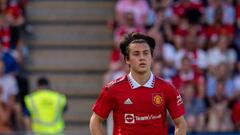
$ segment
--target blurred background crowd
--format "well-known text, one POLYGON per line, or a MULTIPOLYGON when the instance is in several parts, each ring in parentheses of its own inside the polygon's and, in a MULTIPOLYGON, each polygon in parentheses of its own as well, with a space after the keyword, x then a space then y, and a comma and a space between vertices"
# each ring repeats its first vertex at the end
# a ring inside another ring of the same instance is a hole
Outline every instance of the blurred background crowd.
POLYGON ((27 3, 27 0, 0 0, 0 99, 1 97, 0 104, 0 133, 6 132, 10 133, 13 131, 22 131, 24 128, 23 109, 22 111, 23 105, 23 96, 27 94, 28 88, 27 80, 23 74, 23 66, 24 60, 27 54, 27 48, 25 42, 25 36, 28 32, 26 23, 27 21, 25 13, 25 7, 27 3))
POLYGON ((115 7, 115 20, 108 21, 108 27, 114 34, 113 38, 114 42, 113 46, 113 50, 110 57, 109 68, 104 77, 104 84, 128 72, 128 67, 125 65, 119 49, 119 43, 125 34, 131 32, 141 32, 153 37, 156 42, 156 46, 154 54, 153 73, 158 76, 162 77, 173 83, 179 90, 183 97, 185 105, 186 112, 185 116, 189 127, 189 132, 225 132, 240 131, 240 0, 118 0, 115 7))

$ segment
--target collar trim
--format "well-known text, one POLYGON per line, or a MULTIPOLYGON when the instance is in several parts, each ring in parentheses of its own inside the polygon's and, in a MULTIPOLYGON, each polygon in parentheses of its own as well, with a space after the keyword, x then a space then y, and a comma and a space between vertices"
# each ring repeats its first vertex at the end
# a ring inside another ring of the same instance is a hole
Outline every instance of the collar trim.
POLYGON ((137 82, 135 81, 131 73, 131 72, 127 75, 128 81, 132 89, 134 89, 138 88, 142 86, 148 88, 153 88, 154 86, 155 80, 154 76, 152 72, 150 73, 150 77, 148 81, 143 85, 141 85, 137 82))

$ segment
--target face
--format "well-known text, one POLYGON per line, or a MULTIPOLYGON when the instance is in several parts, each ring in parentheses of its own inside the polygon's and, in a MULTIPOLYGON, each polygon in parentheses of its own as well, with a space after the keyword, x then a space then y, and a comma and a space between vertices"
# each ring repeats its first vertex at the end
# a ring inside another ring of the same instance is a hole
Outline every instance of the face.
POLYGON ((191 63, 189 59, 185 59, 183 60, 182 61, 181 65, 182 63, 181 68, 181 69, 184 73, 185 72, 191 71, 191 66, 192 68, 191 63))
POLYGON ((129 56, 127 60, 126 58, 126 63, 130 65, 130 71, 133 72, 140 74, 144 74, 145 73, 150 72, 151 65, 152 61, 152 58, 150 48, 147 43, 132 43, 134 44, 130 44, 129 49, 129 56))
POLYGON ((184 96, 184 99, 189 101, 190 100, 194 97, 194 86, 191 84, 189 84, 185 86, 182 91, 184 96))
POLYGON ((183 47, 184 41, 183 37, 178 35, 175 35, 174 39, 174 43, 177 49, 181 49, 183 47))
POLYGON ((222 82, 217 82, 217 89, 216 87, 217 90, 216 91, 217 95, 222 95, 224 91, 224 83, 222 82))
POLYGON ((228 69, 227 64, 223 63, 219 64, 217 68, 216 73, 219 78, 226 78, 228 73, 228 69))
POLYGON ((189 49, 193 49, 197 47, 196 44, 196 38, 193 36, 188 36, 186 39, 186 47, 189 49))
POLYGON ((228 45, 228 40, 226 36, 221 36, 218 43, 218 47, 222 49, 227 49, 228 45))

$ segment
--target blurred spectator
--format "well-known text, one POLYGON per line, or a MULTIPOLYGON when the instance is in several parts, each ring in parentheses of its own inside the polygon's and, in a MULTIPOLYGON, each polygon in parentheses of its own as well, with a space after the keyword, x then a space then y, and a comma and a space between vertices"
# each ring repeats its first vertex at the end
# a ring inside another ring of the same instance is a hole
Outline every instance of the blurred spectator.
POLYGON ((208 117, 207 130, 211 132, 228 132, 233 131, 233 125, 231 121, 230 115, 230 111, 228 108, 228 102, 229 100, 227 96, 225 96, 224 92, 225 86, 224 88, 225 83, 224 80, 218 79, 217 82, 216 90, 216 94, 212 97, 209 100, 210 106, 208 114, 208 117))
POLYGON ((237 96, 235 95, 240 96, 240 62, 238 62, 237 65, 237 70, 234 75, 233 78, 233 82, 235 92, 234 90, 234 96, 237 96))
POLYGON ((164 9, 164 18, 168 21, 172 23, 173 23, 175 18, 174 17, 174 13, 172 7, 173 0, 152 0, 158 2, 159 2, 159 4, 158 8, 161 7, 164 9))
POLYGON ((233 25, 228 25, 223 23, 222 19, 223 15, 223 9, 219 7, 218 7, 215 12, 214 21, 214 23, 209 25, 206 27, 205 28, 205 35, 208 40, 209 40, 208 47, 208 48, 212 48, 217 42, 217 41, 221 39, 219 39, 221 35, 228 35, 229 40, 231 41, 233 39, 234 33, 234 29, 233 25))
POLYGON ((21 29, 23 25, 25 20, 23 14, 23 12, 21 8, 20 1, 16 0, 9 0, 7 5, 6 12, 7 18, 9 23, 11 27, 10 26, 11 30, 10 46, 11 44, 10 48, 12 49, 16 49, 16 48, 21 37, 21 29))
POLYGON ((237 0, 236 4, 237 3, 236 7, 237 5, 236 9, 236 13, 237 17, 236 26, 235 33, 234 42, 237 54, 238 60, 239 62, 240 60, 240 0, 237 0))
POLYGON ((170 80, 170 78, 174 76, 176 72, 174 65, 174 61, 175 57, 174 58, 175 53, 175 49, 172 44, 168 43, 165 42, 163 37, 162 33, 158 32, 160 31, 154 27, 148 31, 148 35, 154 38, 156 43, 155 49, 153 54, 155 59, 161 60, 163 63, 162 67, 162 71, 163 77, 170 80))
POLYGON ((238 26, 240 26, 240 0, 236 0, 236 21, 238 26))
POLYGON ((206 89, 207 89, 206 94, 210 98, 216 94, 217 80, 219 80, 219 79, 223 81, 224 85, 223 84, 224 89, 223 93, 229 98, 231 98, 234 94, 233 80, 231 76, 231 73, 228 67, 228 64, 226 63, 222 63, 217 66, 217 67, 213 69, 213 73, 212 76, 207 76, 207 80, 206 89))
POLYGON ((190 27, 190 25, 186 17, 184 16, 180 18, 179 19, 179 20, 176 26, 175 34, 178 35, 183 36, 181 37, 186 37, 189 33, 189 31, 188 31, 190 27))
POLYGON ((225 89, 225 81, 221 78, 219 78, 216 82, 215 93, 212 97, 208 99, 209 106, 212 107, 216 105, 218 103, 222 102, 222 104, 223 104, 227 107, 228 102, 229 100, 228 95, 227 97, 224 93, 225 89))
POLYGON ((221 7, 222 13, 223 11, 221 19, 224 25, 233 25, 236 19, 235 18, 235 10, 233 6, 232 7, 233 0, 208 0, 208 5, 206 9, 206 20, 207 24, 211 25, 214 24, 214 18, 216 17, 216 13, 219 7, 220 9, 221 7))
POLYGON ((188 35, 185 39, 185 46, 180 50, 176 53, 175 61, 175 65, 178 69, 179 68, 181 60, 184 56, 188 56, 190 58, 191 64, 195 69, 195 70, 199 70, 199 69, 203 70, 207 68, 208 62, 207 64, 207 59, 205 51, 204 51, 197 46, 199 46, 197 42, 196 44, 197 38, 198 37, 194 34, 192 35, 188 35))
POLYGON ((162 69, 162 65, 163 65, 161 61, 159 60, 154 60, 153 63, 152 71, 154 75, 159 77, 163 77, 162 69))
POLYGON ((4 15, 0 15, 0 36, 1 40, 0 41, 1 41, 1 45, 3 46, 2 48, 6 50, 10 49, 10 48, 11 32, 9 22, 7 20, 6 15, 2 14, 4 15))
POLYGON ((20 70, 20 64, 23 64, 21 53, 20 51, 22 46, 18 46, 20 40, 21 34, 21 28, 24 22, 24 17, 22 11, 24 7, 19 4, 27 0, 0 0, 0 88, 0 98, 1 96, 0 105, 0 132, 3 133, 2 131, 21 131, 24 129, 23 120, 22 110, 21 106, 18 101, 22 99, 15 98, 20 91, 18 85, 21 86, 23 85, 22 81, 23 79, 19 76, 20 70))
POLYGON ((240 112, 240 62, 238 62, 237 65, 237 70, 236 75, 235 73, 233 80, 234 78, 234 90, 235 90, 234 94, 234 98, 232 102, 231 111, 232 109, 232 115, 231 113, 232 120, 234 124, 235 131, 240 132, 240 114, 239 116, 240 112))
POLYGON ((149 30, 151 31, 151 29, 154 29, 158 30, 162 35, 165 41, 168 42, 172 42, 173 38, 173 33, 172 28, 170 22, 171 21, 167 18, 166 18, 164 14, 165 10, 163 7, 158 7, 155 12, 156 12, 156 16, 154 24, 153 23, 152 28, 149 30))
POLYGON ((199 132, 204 130, 205 122, 205 115, 206 109, 205 104, 203 100, 198 98, 195 98, 195 86, 192 82, 185 84, 182 89, 182 93, 184 101, 185 108, 186 114, 185 113, 186 120, 188 124, 189 132, 199 132))
POLYGON ((239 25, 237 27, 235 32, 234 43, 235 47, 234 45, 236 51, 237 59, 238 63, 240 60, 240 22, 239 25))
POLYGON ((237 60, 237 55, 235 51, 235 50, 229 48, 230 44, 230 40, 229 40, 228 36, 224 35, 221 35, 215 47, 211 49, 209 49, 208 54, 208 58, 209 68, 214 68, 219 64, 223 62, 227 63, 230 70, 231 71, 233 71, 235 64, 237 60))
POLYGON ((181 61, 181 66, 177 73, 172 79, 173 84, 182 92, 183 89, 186 84, 190 82, 194 84, 196 88, 195 89, 194 94, 195 98, 198 98, 203 99, 205 91, 204 85, 205 83, 204 78, 202 74, 194 70, 191 64, 191 60, 188 56, 184 56, 181 61))
POLYGON ((11 37, 10 32, 10 28, 5 15, 0 15, 0 58, 4 61, 5 65, 5 73, 9 74, 9 73, 15 76, 17 76, 20 71, 20 64, 23 64, 23 60, 20 47, 22 47, 23 46, 18 46, 17 50, 14 50, 10 49, 10 41, 11 37))
POLYGON ((175 34, 173 38, 174 48, 175 46, 176 52, 177 53, 178 51, 182 51, 185 41, 185 38, 183 36, 175 34))
POLYGON ((189 10, 194 11, 196 11, 200 13, 203 12, 204 8, 202 3, 201 0, 194 0, 196 1, 190 0, 178 0, 173 6, 173 10, 175 15, 176 15, 178 19, 175 22, 175 24, 178 24, 180 18, 186 15, 186 14, 189 10))
POLYGON ((222 20, 223 24, 228 25, 233 25, 236 19, 235 17, 236 17, 235 11, 235 7, 233 7, 233 0, 224 0, 222 1, 223 15, 222 20))
MULTIPOLYGON (((12 131, 10 124, 10 111, 6 105, 6 103, 1 100, 0 101, 0 134, 5 133, 11 133, 12 131)), ((2 98, 3 90, 2 85, 0 85, 0 95, 2 98)))
POLYGON ((142 32, 142 33, 146 31, 143 29, 144 28, 138 25, 136 25, 134 18, 134 14, 131 12, 126 12, 122 14, 123 18, 123 24, 118 26, 116 30, 115 31, 114 36, 114 40, 117 44, 118 43, 122 36, 126 34, 126 33, 137 32, 142 32))
POLYGON ((0 84, 2 85, 3 89, 3 93, 1 99, 2 101, 6 103, 8 100, 10 96, 16 96, 18 92, 18 88, 16 80, 13 76, 6 74, 4 72, 5 65, 4 65, 3 61, 0 60, 0 84))
POLYGON ((217 8, 221 6, 221 1, 219 0, 207 0, 207 7, 205 9, 205 21, 208 25, 212 25, 214 22, 215 14, 216 10, 215 12, 216 8, 217 8))
POLYGON ((5 11, 7 4, 7 0, 0 0, 0 14, 3 14, 5 11))
POLYGON ((145 23, 147 18, 147 15, 149 11, 149 7, 146 1, 144 0, 118 0, 117 4, 116 5, 116 19, 120 26, 124 24, 124 14, 127 13, 131 13, 133 14, 136 25, 143 26, 144 26, 145 23))
POLYGON ((20 69, 19 65, 14 56, 13 55, 12 51, 10 50, 2 49, 2 47, 0 44, 0 59, 4 62, 5 66, 4 71, 6 74, 10 74, 14 76, 15 76, 19 73, 20 69))
POLYGON ((234 129, 236 132, 240 132, 240 114, 239 116, 240 112, 240 97, 239 99, 240 95, 240 94, 238 94, 235 101, 234 100, 233 105, 231 109, 232 113, 231 112, 231 117, 234 125, 234 129))
POLYGON ((18 88, 16 80, 12 75, 4 74, 4 65, 3 61, 0 61, 0 84, 2 87, 1 101, 5 104, 10 114, 10 118, 9 123, 11 127, 11 129, 17 130, 21 130, 23 129, 22 118, 22 112, 20 104, 16 102, 16 96, 18 92, 18 88))

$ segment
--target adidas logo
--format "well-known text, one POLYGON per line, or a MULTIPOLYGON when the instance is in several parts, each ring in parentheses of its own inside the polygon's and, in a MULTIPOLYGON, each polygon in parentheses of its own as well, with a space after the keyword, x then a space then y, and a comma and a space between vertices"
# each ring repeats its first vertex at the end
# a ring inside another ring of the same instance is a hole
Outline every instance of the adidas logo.
POLYGON ((129 105, 134 103, 129 99, 131 98, 129 98, 125 100, 124 104, 129 105))

